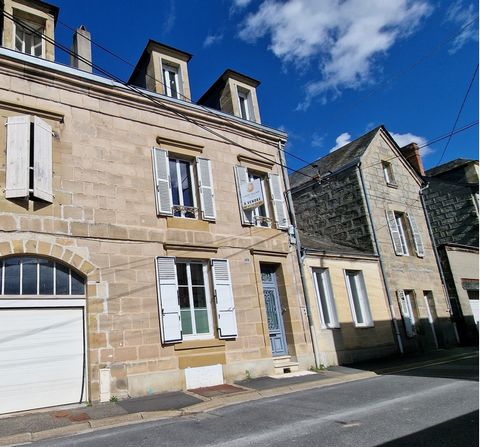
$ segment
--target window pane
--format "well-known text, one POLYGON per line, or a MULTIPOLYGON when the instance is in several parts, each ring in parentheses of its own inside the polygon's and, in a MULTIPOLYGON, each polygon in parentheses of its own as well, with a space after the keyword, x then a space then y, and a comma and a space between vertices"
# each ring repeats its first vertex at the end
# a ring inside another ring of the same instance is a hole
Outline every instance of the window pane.
POLYGON ((196 332, 199 333, 209 333, 208 314, 207 309, 195 309, 195 316, 196 332))
POLYGON ((2 294, 2 289, 3 291, 2 287, 3 281, 3 261, 0 261, 0 294, 2 294))
POLYGON ((37 295, 37 263, 36 259, 30 258, 22 258, 22 295, 37 295))
POLYGON ((190 310, 183 310, 181 311, 181 315, 182 329, 183 335, 190 335, 193 333, 192 324, 191 314, 190 310))
POLYGON ((202 287, 193 287, 193 297, 194 307, 197 308, 206 308, 206 300, 205 289, 202 287))
POLYGON ((63 265, 56 263, 56 295, 69 295, 69 269, 63 265))
POLYGON ((176 263, 177 273, 177 277, 178 285, 184 285, 184 286, 188 285, 187 275, 186 270, 186 264, 182 263, 178 263, 177 265, 176 263))
POLYGON ((177 169, 176 160, 172 159, 169 160, 170 174, 171 183, 172 197, 172 201, 173 205, 180 205, 180 201, 179 197, 178 186, 177 169))
POLYGON ((357 323, 364 323, 364 320, 360 300, 359 290, 357 282, 357 278, 358 274, 354 273, 348 273, 348 278, 352 295, 352 299, 355 311, 357 323))
POLYGON ((184 206, 193 206, 193 198, 191 185, 190 170, 190 164, 184 161, 180 161, 180 169, 181 181, 183 201, 184 206))
POLYGON ((192 284, 195 285, 203 285, 204 283, 203 270, 203 266, 200 264, 196 264, 192 263, 191 265, 190 263, 190 269, 192 284))
POLYGON ((326 285, 324 279, 325 272, 316 272, 316 276, 317 280, 319 296, 321 307, 322 312, 324 320, 324 324, 327 325, 331 324, 331 320, 330 318, 327 300, 326 291, 326 285))
POLYGON ((189 295, 188 291, 188 287, 179 287, 178 292, 179 300, 179 304, 181 309, 189 309, 190 307, 189 295))
POLYGON ((40 269, 40 275, 39 294, 44 295, 52 295, 54 292, 53 282, 54 280, 54 267, 53 262, 45 259, 39 259, 40 269))
POLYGON ((4 293, 7 294, 16 295, 20 294, 20 262, 18 258, 12 258, 10 259, 6 259, 4 267, 5 269, 5 276, 4 293))
POLYGON ((71 294, 74 295, 83 295, 85 292, 84 281, 82 277, 78 274, 72 270, 71 273, 71 294))

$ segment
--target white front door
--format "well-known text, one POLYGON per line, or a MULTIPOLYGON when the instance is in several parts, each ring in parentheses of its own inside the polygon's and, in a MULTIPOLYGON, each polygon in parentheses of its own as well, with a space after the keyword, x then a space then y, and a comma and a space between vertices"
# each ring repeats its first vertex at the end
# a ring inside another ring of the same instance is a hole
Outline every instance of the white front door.
POLYGON ((84 391, 84 317, 83 308, 23 308, 0 309, 0 414, 37 408, 81 402, 84 391))

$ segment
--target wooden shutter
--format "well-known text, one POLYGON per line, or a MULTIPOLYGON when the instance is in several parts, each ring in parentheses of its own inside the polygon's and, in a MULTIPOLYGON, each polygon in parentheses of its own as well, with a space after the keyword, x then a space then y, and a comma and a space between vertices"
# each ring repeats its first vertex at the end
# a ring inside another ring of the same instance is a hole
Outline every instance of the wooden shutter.
POLYGON ((228 338, 234 338, 238 336, 233 295, 230 272, 228 260, 224 259, 212 259, 211 261, 216 307, 218 328, 219 338, 223 339, 228 338))
POLYGON ((212 174, 211 167, 211 161, 205 158, 197 157, 196 162, 198 182, 199 184, 200 202, 203 220, 215 220, 216 216, 212 174))
POLYGON ((156 257, 156 264, 157 290, 157 298, 161 331, 161 335, 162 343, 172 343, 182 341, 182 330, 180 308, 178 300, 178 285, 175 261, 175 257, 156 257))
POLYGON ((6 183, 5 194, 6 198, 19 198, 28 197, 29 193, 29 173, 30 151, 30 128, 31 116, 17 116, 7 118, 6 127, 7 125, 6 152, 6 183))
POLYGON ((388 224, 395 252, 398 255, 403 255, 403 251, 401 239, 395 216, 395 212, 388 210, 386 212, 388 224))
POLYGON ((279 229, 288 229, 288 223, 286 210, 280 176, 276 174, 269 174, 269 182, 273 208, 276 226, 279 229))
POLYGON ((155 187, 155 191, 157 215, 165 215, 172 216, 172 196, 170 178, 170 174, 168 153, 166 150, 154 147, 152 151, 153 164, 155 187))
POLYGON ((415 334, 414 325, 411 316, 409 307, 406 296, 404 290, 397 290, 397 295, 400 309, 404 323, 405 330, 408 337, 413 337, 415 334))
POLYGON ((33 195, 36 197, 48 202, 53 202, 52 181, 52 129, 50 125, 41 119, 35 116, 34 119, 34 158, 33 195))
POLYGON ((240 185, 244 183, 248 182, 248 172, 247 168, 239 165, 238 165, 234 167, 235 169, 235 174, 237 190, 238 202, 243 225, 252 225, 255 223, 254 218, 253 210, 244 210, 242 206, 241 194, 241 190, 240 185))
POLYGON ((407 213, 408 218, 413 238, 415 249, 416 252, 418 257, 423 257, 425 254, 424 246, 421 234, 420 233, 417 225, 414 216, 409 213, 407 213))

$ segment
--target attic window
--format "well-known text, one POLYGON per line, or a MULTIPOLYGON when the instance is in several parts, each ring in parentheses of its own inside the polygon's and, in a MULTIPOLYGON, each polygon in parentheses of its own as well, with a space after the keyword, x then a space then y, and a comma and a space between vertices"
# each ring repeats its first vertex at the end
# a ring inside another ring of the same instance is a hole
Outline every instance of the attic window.
POLYGON ((252 107, 251 94, 247 89, 237 88, 239 104, 240 117, 247 120, 253 120, 253 114, 252 107))
POLYGON ((395 180, 393 168, 391 163, 387 161, 382 161, 382 166, 385 179, 386 182, 388 186, 397 186, 396 180, 395 180))
POLYGON ((180 99, 181 93, 180 94, 179 72, 179 68, 169 64, 163 63, 162 66, 163 78, 164 84, 165 94, 170 97, 180 99))
POLYGON ((26 54, 39 57, 43 57, 43 41, 44 25, 25 20, 22 20, 21 23, 15 23, 15 50, 19 51, 26 54))

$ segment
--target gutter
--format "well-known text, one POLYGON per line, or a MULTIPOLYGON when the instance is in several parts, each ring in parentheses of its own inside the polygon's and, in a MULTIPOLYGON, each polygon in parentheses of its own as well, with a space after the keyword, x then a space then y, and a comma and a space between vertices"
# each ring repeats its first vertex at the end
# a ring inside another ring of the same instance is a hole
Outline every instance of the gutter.
POLYGON ((311 302, 306 281, 305 267, 301 250, 300 241, 294 209, 287 168, 285 158, 283 152, 283 140, 278 140, 278 148, 279 156, 282 167, 284 183, 288 207, 288 210, 290 221, 293 226, 296 241, 295 244, 303 292, 304 293, 306 309, 310 335, 311 336, 315 365, 316 369, 321 367, 320 351, 313 322, 311 308, 312 310, 311 302))
POLYGON ((401 354, 404 354, 404 349, 398 325, 398 321, 394 316, 393 307, 393 303, 385 271, 384 263, 380 254, 378 239, 372 219, 371 207, 369 198, 367 193, 361 168, 361 161, 359 161, 356 166, 358 175, 362 188, 364 198, 366 205, 370 223, 372 237, 376 253, 379 257, 380 268, 387 298, 389 313, 393 326, 394 334, 397 340, 398 346, 401 354))

